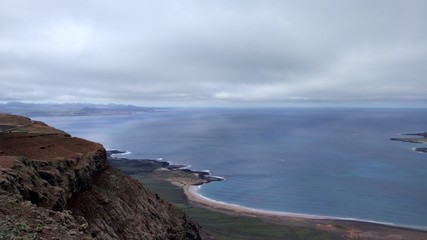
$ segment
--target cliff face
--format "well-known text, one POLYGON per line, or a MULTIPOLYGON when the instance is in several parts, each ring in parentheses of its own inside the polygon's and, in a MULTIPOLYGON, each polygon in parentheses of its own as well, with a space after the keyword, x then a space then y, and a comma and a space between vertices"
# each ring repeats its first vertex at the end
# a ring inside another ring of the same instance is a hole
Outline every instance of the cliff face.
POLYGON ((151 192, 144 188, 135 180, 124 176, 121 172, 109 166, 107 169, 98 173, 95 177, 91 191, 85 191, 70 201, 71 210, 78 215, 84 216, 90 224, 92 232, 102 239, 117 239, 125 233, 125 235, 135 239, 200 239, 197 226, 189 220, 183 212, 172 205, 160 199, 158 195, 151 192))
POLYGON ((40 122, 34 122, 27 118, 0 114, 0 201, 0 239, 16 236, 32 237, 37 236, 41 238, 52 239, 56 238, 73 239, 95 238, 100 239, 200 239, 198 227, 187 218, 184 213, 146 189, 136 181, 126 176, 108 165, 105 151, 102 145, 82 139, 71 137, 66 133, 52 128, 40 122))

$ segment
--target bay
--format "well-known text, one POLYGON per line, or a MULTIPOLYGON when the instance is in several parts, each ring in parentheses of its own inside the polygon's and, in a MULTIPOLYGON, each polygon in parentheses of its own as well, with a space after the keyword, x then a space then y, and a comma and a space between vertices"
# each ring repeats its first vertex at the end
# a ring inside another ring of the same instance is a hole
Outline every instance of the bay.
POLYGON ((145 112, 128 116, 86 116, 64 117, 40 117, 36 118, 73 135, 102 143, 106 148, 130 151, 129 158, 159 158, 176 163, 189 165, 196 170, 210 170, 211 174, 225 177, 226 181, 203 185, 198 193, 215 200, 259 209, 383 222, 427 229, 427 154, 411 151, 415 144, 391 141, 390 137, 397 137, 402 133, 414 133, 427 131, 427 109, 341 109, 337 108, 299 109, 182 109, 161 109, 155 112, 145 112))

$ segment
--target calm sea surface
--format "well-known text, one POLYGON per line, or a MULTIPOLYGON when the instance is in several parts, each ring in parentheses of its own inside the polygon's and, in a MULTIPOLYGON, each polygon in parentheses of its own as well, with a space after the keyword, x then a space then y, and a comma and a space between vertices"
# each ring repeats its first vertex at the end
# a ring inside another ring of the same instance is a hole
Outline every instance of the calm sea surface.
POLYGON ((226 181, 207 184, 199 190, 202 195, 216 200, 260 209, 298 213, 361 219, 427 228, 427 154, 414 152, 412 148, 424 145, 391 141, 389 137, 397 137, 402 133, 414 133, 427 131, 427 110, 407 109, 261 109, 252 110, 231 109, 168 109, 128 116, 64 117, 35 118, 77 136, 102 143, 106 148, 132 151, 128 158, 159 158, 176 163, 191 165, 194 170, 210 170, 211 174, 225 177, 226 181))

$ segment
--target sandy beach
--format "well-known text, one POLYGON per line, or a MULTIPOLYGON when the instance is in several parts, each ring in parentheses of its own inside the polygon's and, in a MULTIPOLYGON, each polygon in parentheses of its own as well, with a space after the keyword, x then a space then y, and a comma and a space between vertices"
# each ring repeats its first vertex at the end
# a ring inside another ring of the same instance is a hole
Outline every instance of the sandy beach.
POLYGON ((237 205, 220 202, 204 197, 197 193, 198 186, 190 185, 183 185, 183 190, 188 199, 193 205, 238 216, 256 217, 272 223, 295 226, 305 226, 314 227, 321 230, 336 232, 344 232, 345 236, 351 239, 391 239, 427 239, 427 231, 414 229, 407 227, 395 226, 391 224, 371 222, 352 219, 344 219, 329 217, 281 212, 267 211, 244 207, 237 205))

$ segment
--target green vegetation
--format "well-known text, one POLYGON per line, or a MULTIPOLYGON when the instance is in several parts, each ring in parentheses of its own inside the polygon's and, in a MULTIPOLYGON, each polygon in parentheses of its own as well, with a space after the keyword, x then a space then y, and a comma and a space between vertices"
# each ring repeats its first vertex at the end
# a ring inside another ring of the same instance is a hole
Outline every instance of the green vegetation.
POLYGON ((0 222, 0 239, 37 239, 37 231, 29 226, 27 224, 25 221, 21 222, 16 216, 12 215, 10 216, 6 216, 5 219, 1 219, 0 222))
POLYGON ((289 239, 314 239, 318 240, 325 239, 339 239, 338 237, 326 232, 322 232, 313 228, 301 227, 292 227, 265 222, 256 218, 248 217, 234 216, 212 211, 206 209, 193 207, 189 207, 183 210, 200 224, 206 228, 219 239, 289 239))
POLYGON ((184 210, 190 217, 196 221, 211 233, 216 238, 221 240, 238 239, 311 239, 315 240, 338 239, 343 239, 338 235, 307 227, 300 227, 288 226, 270 223, 253 217, 249 217, 235 216, 213 211, 206 209, 192 206, 188 203, 187 199, 182 190, 182 189, 167 182, 158 179, 154 179, 152 174, 147 173, 131 175, 140 181, 149 189, 159 194, 164 199, 168 200, 178 207, 184 210))
POLYGON ((179 187, 162 180, 154 179, 150 173, 145 174, 131 175, 131 176, 139 181, 147 188, 156 193, 161 197, 166 200, 180 207, 187 207, 187 200, 183 190, 179 187))

